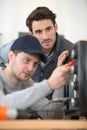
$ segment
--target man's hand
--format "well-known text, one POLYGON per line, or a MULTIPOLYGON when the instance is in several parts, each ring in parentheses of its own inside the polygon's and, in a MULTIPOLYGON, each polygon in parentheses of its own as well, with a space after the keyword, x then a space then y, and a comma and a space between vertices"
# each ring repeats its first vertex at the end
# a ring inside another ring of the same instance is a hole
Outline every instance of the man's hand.
POLYGON ((56 67, 56 68, 53 72, 49 79, 47 81, 52 90, 58 89, 62 87, 66 84, 68 84, 66 83, 70 80, 71 76, 71 69, 70 68, 72 67, 68 66, 67 65, 66 63, 65 65, 63 65, 56 67))
POLYGON ((62 65, 67 57, 68 57, 69 53, 67 50, 63 52, 59 55, 57 65, 58 66, 62 65))

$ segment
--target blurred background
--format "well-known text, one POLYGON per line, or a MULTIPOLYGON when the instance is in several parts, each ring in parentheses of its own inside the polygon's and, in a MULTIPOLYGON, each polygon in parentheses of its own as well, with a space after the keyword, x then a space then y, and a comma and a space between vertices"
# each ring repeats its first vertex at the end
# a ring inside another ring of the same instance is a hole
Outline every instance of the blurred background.
POLYGON ((19 36, 19 34, 23 33, 28 32, 28 28, 26 26, 25 22, 27 17, 36 7, 41 6, 46 6, 52 10, 53 12, 57 14, 57 16, 56 20, 58 24, 58 30, 59 34, 63 35, 66 38, 71 41, 75 43, 76 42, 79 40, 87 40, 87 0, 0 0, 0 45, 5 44, 11 41, 19 36))

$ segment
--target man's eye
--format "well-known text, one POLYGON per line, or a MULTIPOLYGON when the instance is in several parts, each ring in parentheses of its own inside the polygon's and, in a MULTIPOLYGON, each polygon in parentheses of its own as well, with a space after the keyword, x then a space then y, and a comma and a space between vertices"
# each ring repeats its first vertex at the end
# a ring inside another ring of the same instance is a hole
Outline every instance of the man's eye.
POLYGON ((24 59, 25 64, 26 63, 29 63, 31 61, 28 59, 24 59))
POLYGON ((37 30, 36 33, 37 34, 41 34, 43 32, 41 30, 37 30))
POLYGON ((34 63, 33 67, 34 65, 34 68, 38 68, 36 67, 40 64, 38 63, 34 63))
POLYGON ((49 31, 53 28, 51 27, 49 27, 45 30, 49 31))

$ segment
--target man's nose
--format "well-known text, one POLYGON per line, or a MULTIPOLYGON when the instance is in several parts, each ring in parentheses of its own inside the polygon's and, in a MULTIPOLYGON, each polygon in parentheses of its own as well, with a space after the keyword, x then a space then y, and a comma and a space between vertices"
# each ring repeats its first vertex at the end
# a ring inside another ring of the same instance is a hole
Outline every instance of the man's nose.
POLYGON ((45 31, 43 31, 42 35, 44 39, 47 39, 48 37, 48 33, 45 31))
POLYGON ((33 64, 31 62, 27 67, 30 72, 32 72, 34 69, 33 64))

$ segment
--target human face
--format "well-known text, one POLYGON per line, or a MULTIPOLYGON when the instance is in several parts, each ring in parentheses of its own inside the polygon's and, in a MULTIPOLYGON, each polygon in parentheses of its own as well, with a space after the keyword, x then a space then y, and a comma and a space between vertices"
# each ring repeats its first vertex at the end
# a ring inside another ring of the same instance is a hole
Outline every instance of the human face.
POLYGON ((57 25, 58 24, 53 25, 52 21, 50 19, 46 19, 46 20, 37 21, 33 21, 32 26, 32 30, 31 34, 37 38, 40 42, 41 46, 43 47, 43 51, 45 54, 49 54, 52 50, 55 44, 56 39, 57 25))
POLYGON ((25 81, 29 79, 34 73, 40 61, 40 56, 37 54, 29 54, 22 52, 21 52, 16 55, 12 52, 9 52, 12 54, 9 54, 9 62, 10 68, 9 66, 10 70, 10 71, 12 75, 12 76, 17 82, 21 81, 25 81))

